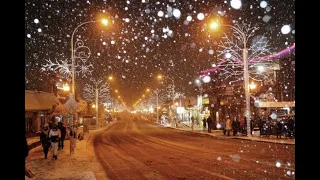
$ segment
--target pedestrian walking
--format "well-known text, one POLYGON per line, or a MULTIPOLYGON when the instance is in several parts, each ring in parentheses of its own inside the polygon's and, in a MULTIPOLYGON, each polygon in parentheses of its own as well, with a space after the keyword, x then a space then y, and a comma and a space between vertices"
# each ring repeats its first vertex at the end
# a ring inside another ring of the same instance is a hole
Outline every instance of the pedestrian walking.
POLYGON ((280 136, 280 140, 281 138, 282 130, 283 126, 281 122, 279 121, 281 120, 278 120, 275 127, 276 131, 276 135, 278 139, 280 136))
POLYGON ((234 136, 236 136, 237 133, 239 128, 239 124, 240 124, 237 118, 236 117, 232 123, 233 135, 234 136))
POLYGON ((245 116, 240 120, 240 128, 242 135, 247 135, 247 120, 245 116))
POLYGON ((230 116, 226 116, 227 120, 226 121, 226 130, 227 136, 230 136, 230 132, 232 129, 232 123, 229 117, 230 116))
POLYGON ((192 132, 194 129, 194 123, 195 119, 192 115, 191 118, 191 126, 192 132))
POLYGON ((52 128, 49 132, 49 136, 51 143, 51 144, 53 151, 53 159, 57 159, 58 147, 59 141, 61 137, 61 133, 57 126, 57 124, 53 124, 52 127, 52 128))
POLYGON ((206 122, 207 124, 205 116, 202 121, 203 121, 203 130, 207 129, 206 128, 206 122))
POLYGON ((221 123, 221 129, 223 130, 223 134, 226 135, 226 123, 227 122, 223 121, 221 123))
POLYGON ((210 114, 208 118, 207 117, 208 129, 208 133, 211 133, 212 127, 212 122, 213 124, 210 114))
POLYGON ((254 120, 252 118, 250 121, 250 134, 252 135, 253 130, 254 126, 254 120))
POLYGON ((59 129, 61 133, 61 137, 59 141, 58 147, 58 151, 59 150, 64 148, 64 142, 66 135, 66 129, 61 121, 60 123, 59 121, 58 125, 58 129, 59 129))
POLYGON ((288 129, 288 137, 293 138, 294 125, 294 121, 292 117, 290 117, 287 123, 288 129))
POLYGON ((40 135, 40 141, 43 148, 44 156, 45 159, 47 159, 47 155, 50 147, 51 145, 51 143, 49 137, 49 125, 50 124, 46 123, 41 130, 40 135))

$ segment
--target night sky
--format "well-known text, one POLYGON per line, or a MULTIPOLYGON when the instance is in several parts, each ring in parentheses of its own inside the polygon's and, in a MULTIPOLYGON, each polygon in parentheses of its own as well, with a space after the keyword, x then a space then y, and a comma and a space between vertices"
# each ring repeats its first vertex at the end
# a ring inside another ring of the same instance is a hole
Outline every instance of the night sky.
MULTIPOLYGON (((120 93, 127 105, 131 105, 139 99, 147 88, 153 88, 156 84, 156 75, 160 73, 174 78, 177 91, 183 92, 187 95, 194 92, 194 84, 192 84, 199 75, 200 71, 211 68, 212 63, 216 61, 216 52, 217 46, 222 36, 222 32, 213 32, 208 29, 209 22, 213 19, 222 20, 226 25, 236 21, 257 24, 260 28, 256 34, 266 36, 269 41, 271 52, 278 52, 294 44, 295 38, 295 0, 270 0, 266 1, 252 0, 242 1, 241 9, 235 9, 230 5, 230 1, 212 0, 107 0, 94 1, 78 0, 43 0, 39 1, 29 0, 25 2, 25 53, 26 75, 26 89, 41 89, 51 71, 39 72, 48 59, 53 60, 70 60, 71 54, 71 35, 74 29, 80 24, 87 21, 98 20, 105 16, 110 22, 107 28, 98 23, 91 23, 81 26, 75 34, 74 38, 84 41, 85 46, 90 48, 92 54, 88 60, 92 63, 94 70, 92 75, 104 78, 111 74, 116 78, 111 87, 119 89, 120 93), (289 25, 291 29, 288 34, 283 34, 280 29, 285 25, 289 25), (199 19, 202 12, 205 18, 199 19), (162 18, 159 11, 164 12, 162 18)), ((76 76, 77 93, 83 93, 81 88, 90 79, 76 76)))

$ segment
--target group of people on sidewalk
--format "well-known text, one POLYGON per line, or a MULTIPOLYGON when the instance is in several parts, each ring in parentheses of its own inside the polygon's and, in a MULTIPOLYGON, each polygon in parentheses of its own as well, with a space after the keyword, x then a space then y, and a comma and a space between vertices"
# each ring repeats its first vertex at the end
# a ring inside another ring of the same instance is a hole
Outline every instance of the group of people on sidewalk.
MULTIPOLYGON (((44 125, 42 129, 38 132, 40 135, 40 141, 43 148, 44 156, 45 159, 47 159, 47 156, 50 148, 53 150, 53 159, 57 159, 58 157, 58 150, 63 149, 64 149, 64 140, 66 139, 67 133, 67 129, 63 124, 62 122, 58 122, 57 124, 52 124, 51 126, 47 123, 44 125)), ((69 128, 70 146, 70 154, 73 154, 76 147, 76 141, 78 137, 77 132, 77 127, 75 126, 69 128)), ((83 135, 78 139, 83 139, 83 135)), ((80 133, 79 136, 81 135, 80 133)))
POLYGON ((206 118, 204 117, 202 121, 203 121, 203 130, 207 129, 205 128, 208 127, 208 133, 211 133, 212 131, 213 126, 213 122, 211 116, 210 115, 206 118))
POLYGON ((247 124, 247 120, 245 116, 240 119, 240 122, 236 117, 232 122, 229 116, 226 116, 226 121, 224 122, 222 122, 221 127, 222 125, 224 135, 230 136, 230 132, 232 131, 233 136, 236 136, 239 131, 242 135, 247 135, 247 130, 246 126, 247 124))
POLYGON ((42 145, 44 154, 44 158, 47 159, 48 152, 51 147, 53 151, 53 159, 57 159, 58 154, 58 150, 63 149, 64 147, 64 142, 66 135, 66 129, 60 121, 58 124, 52 124, 52 126, 50 129, 48 123, 46 123, 40 131, 41 132, 37 132, 40 134, 40 141, 42 145))

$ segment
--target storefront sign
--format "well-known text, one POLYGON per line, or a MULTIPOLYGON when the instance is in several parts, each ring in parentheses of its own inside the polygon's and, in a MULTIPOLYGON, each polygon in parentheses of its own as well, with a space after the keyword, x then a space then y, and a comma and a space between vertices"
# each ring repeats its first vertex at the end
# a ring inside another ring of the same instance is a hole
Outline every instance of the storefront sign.
POLYGON ((209 98, 202 98, 202 104, 209 104, 209 98))

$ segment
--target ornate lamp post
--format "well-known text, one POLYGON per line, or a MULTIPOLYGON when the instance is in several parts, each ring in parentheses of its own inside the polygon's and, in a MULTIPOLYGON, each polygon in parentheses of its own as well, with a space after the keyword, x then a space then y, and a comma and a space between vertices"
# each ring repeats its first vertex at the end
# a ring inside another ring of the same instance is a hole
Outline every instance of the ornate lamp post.
POLYGON ((95 21, 90 21, 84 22, 78 25, 74 30, 71 37, 71 60, 72 60, 71 64, 71 68, 72 84, 72 93, 74 96, 75 98, 75 56, 76 58, 75 53, 76 51, 77 53, 77 49, 81 47, 81 48, 85 48, 88 50, 88 54, 86 57, 83 51, 79 53, 80 57, 79 57, 82 61, 86 61, 90 56, 91 52, 89 48, 85 46, 82 45, 84 45, 83 41, 78 41, 75 43, 76 45, 76 49, 74 48, 74 35, 78 28, 82 26, 83 25, 90 23, 94 23, 101 22, 104 26, 108 25, 108 20, 106 19, 101 19, 103 20, 95 21))

